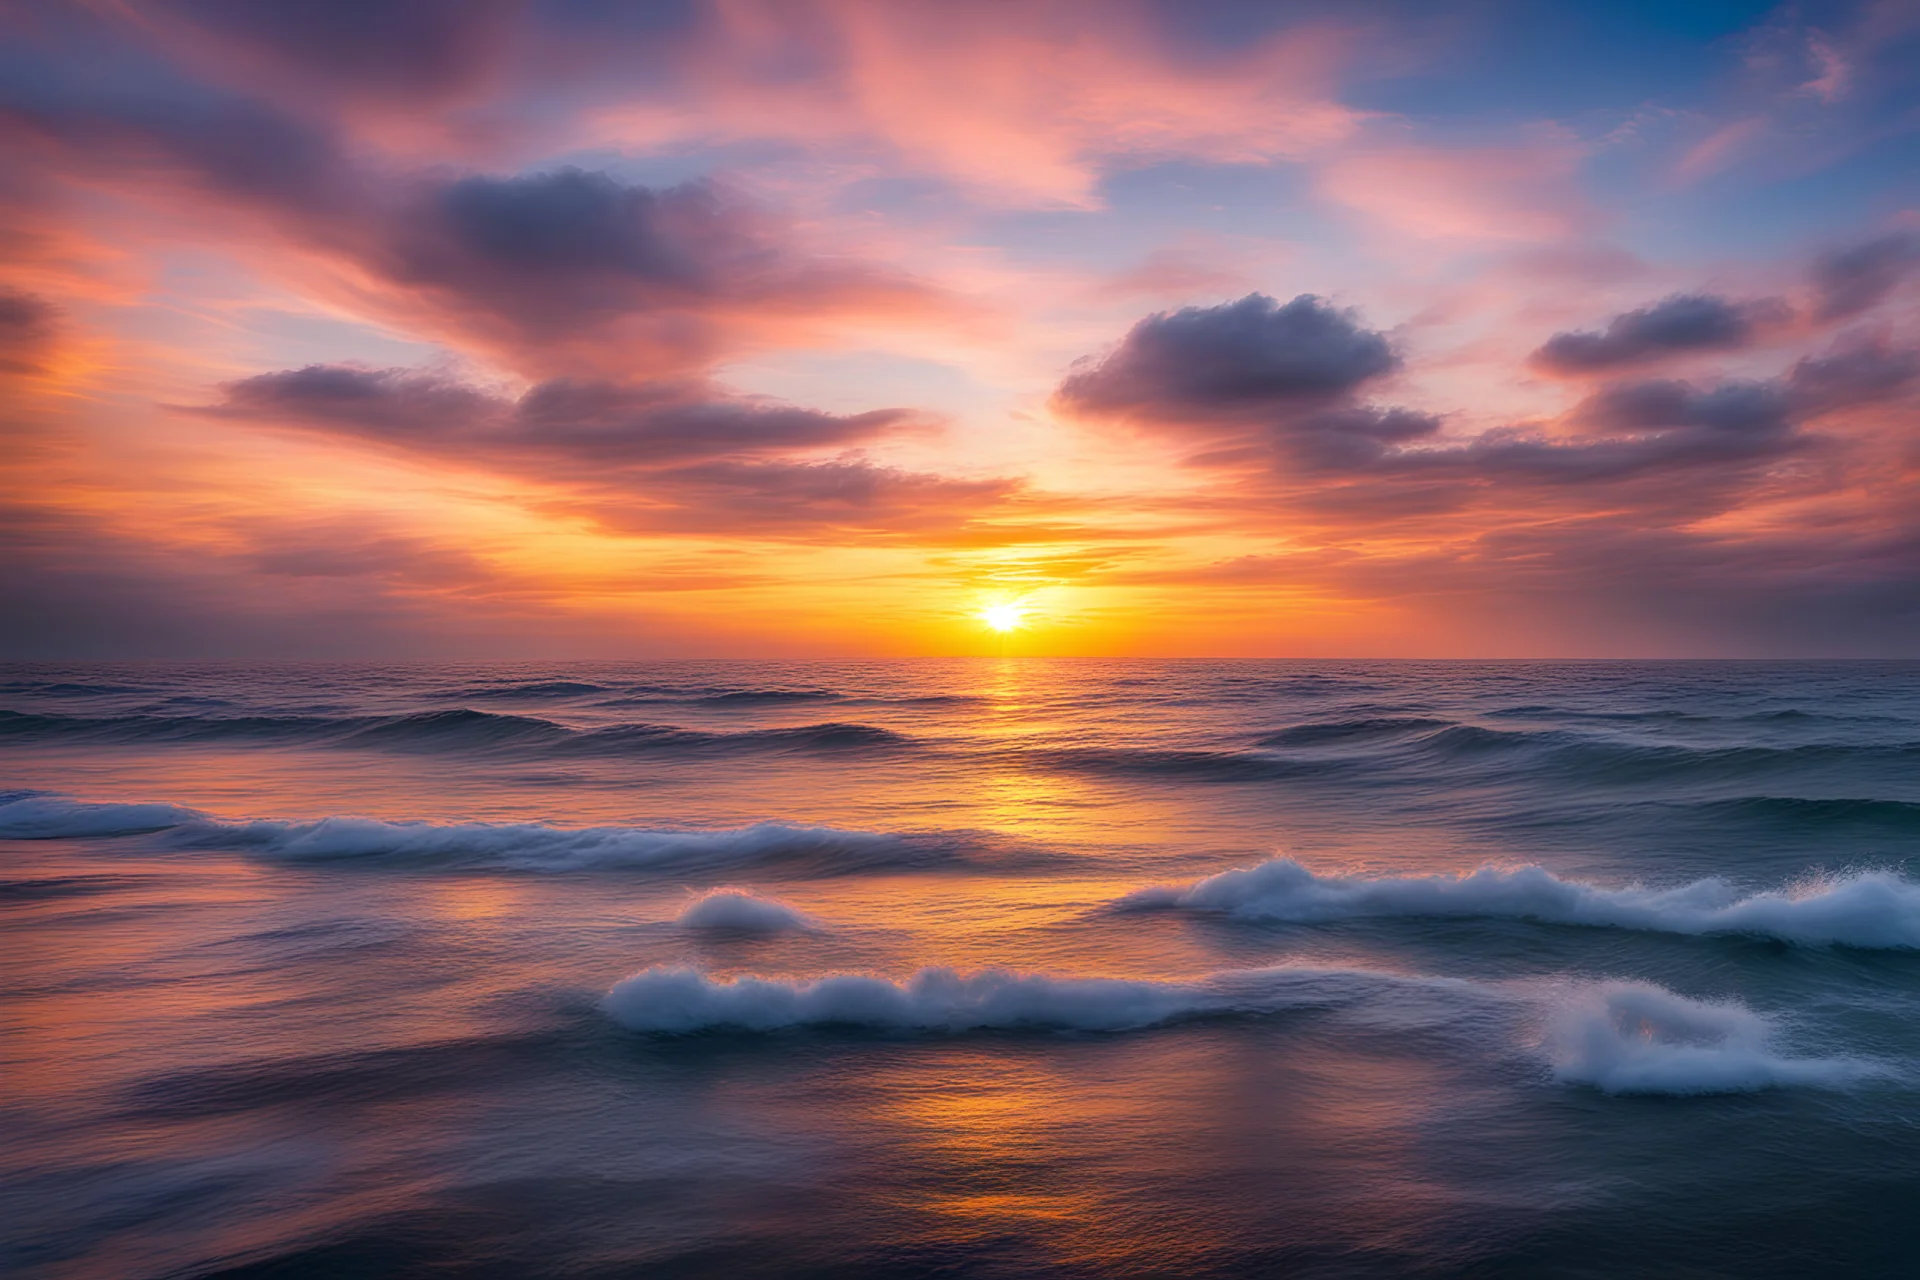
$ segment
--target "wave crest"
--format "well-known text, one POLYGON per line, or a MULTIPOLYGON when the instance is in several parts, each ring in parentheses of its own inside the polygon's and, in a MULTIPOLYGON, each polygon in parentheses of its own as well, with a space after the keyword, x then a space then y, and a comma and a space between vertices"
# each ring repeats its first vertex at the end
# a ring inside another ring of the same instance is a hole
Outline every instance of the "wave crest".
POLYGON ((1736 1002, 1709 1002, 1689 999, 1648 983, 1594 983, 1566 992, 1549 1017, 1544 1045, 1557 1081, 1595 1086, 1606 1093, 1702 1094, 1742 1092, 1789 1086, 1838 1087, 1886 1073, 1879 1065, 1848 1058, 1792 1058, 1777 1055, 1769 1049, 1777 1031, 1774 1022, 1736 1002))
POLYGON ((990 1028, 1110 1031, 1149 1026, 1216 1009, 1219 999, 1199 988, 1173 983, 1105 978, 1060 978, 991 969, 965 976, 949 968, 925 968, 901 982, 867 975, 839 974, 811 980, 776 980, 749 976, 722 981, 687 967, 660 965, 618 982, 605 995, 602 1006, 613 1019, 633 1030, 670 1034, 727 1028, 762 1031, 812 1025, 951 1032, 990 1028))
POLYGON ((1920 885, 1885 871, 1865 871, 1785 889, 1742 895, 1724 879, 1710 878, 1662 891, 1638 886, 1608 887, 1562 878, 1538 865, 1509 869, 1486 866, 1465 875, 1395 876, 1320 875, 1291 858, 1277 858, 1250 868, 1227 871, 1183 887, 1159 887, 1136 892, 1115 904, 1123 908, 1181 908, 1255 920, 1309 923, 1365 917, 1459 916, 1517 918, 1553 923, 1684 934, 1748 934, 1801 944, 1890 949, 1920 948, 1920 885))
POLYGON ((766 934, 810 931, 817 926, 810 917, 780 901, 762 897, 746 890, 719 888, 703 894, 688 905, 677 919, 677 923, 687 928, 725 933, 749 933, 766 934))

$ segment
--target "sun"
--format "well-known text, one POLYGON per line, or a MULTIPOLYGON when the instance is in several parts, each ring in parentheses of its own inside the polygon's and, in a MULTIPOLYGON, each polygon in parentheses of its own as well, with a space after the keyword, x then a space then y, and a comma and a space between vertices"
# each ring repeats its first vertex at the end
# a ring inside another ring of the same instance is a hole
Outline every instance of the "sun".
POLYGON ((978 615, 990 629, 996 632, 1006 633, 1016 629, 1022 625, 1025 614, 1025 608, 1017 603, 1001 603, 984 607, 978 615))

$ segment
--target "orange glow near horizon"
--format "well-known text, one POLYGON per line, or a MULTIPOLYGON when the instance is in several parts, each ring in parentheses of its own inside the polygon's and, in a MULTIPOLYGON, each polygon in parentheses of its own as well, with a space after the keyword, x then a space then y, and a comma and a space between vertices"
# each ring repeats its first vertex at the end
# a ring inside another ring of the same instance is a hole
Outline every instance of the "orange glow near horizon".
MULTIPOLYGON (((1862 222, 1856 196, 1836 197, 1820 235, 1710 263, 1628 234, 1636 199, 1711 174, 1730 193, 1774 139, 1803 136, 1808 81, 1782 85, 1778 113, 1632 110, 1689 128, 1588 137, 1557 119, 1474 132, 1344 101, 1342 71, 1377 63, 1369 32, 1283 16, 1222 45, 1166 39, 1161 19, 1134 5, 1012 7, 986 21, 963 6, 738 0, 655 50, 608 30, 602 50, 540 25, 473 41, 470 77, 432 89, 308 81, 304 52, 196 10, 164 41, 135 1, 83 8, 139 84, 194 86, 136 111, 86 78, 7 119, 24 174, 0 212, 0 401, 9 446, 0 465, 0 532, 21 575, 10 656, 893 657, 982 652, 1111 657, 1598 657, 1886 655, 1912 642, 1907 580, 1920 371, 1920 210, 1862 222), (524 84, 489 52, 524 47, 553 84, 524 84), (767 77, 776 46, 819 74, 767 77), (200 92, 233 96, 233 113, 202 111, 200 92)), ((51 68, 91 66, 85 41, 36 54, 51 68)), ((1865 31, 1818 33, 1821 49, 1867 51, 1865 31)))

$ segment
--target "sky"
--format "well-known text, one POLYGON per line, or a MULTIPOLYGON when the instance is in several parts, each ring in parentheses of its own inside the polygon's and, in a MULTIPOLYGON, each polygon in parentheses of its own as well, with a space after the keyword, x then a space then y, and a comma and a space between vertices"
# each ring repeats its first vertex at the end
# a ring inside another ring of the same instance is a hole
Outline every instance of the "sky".
POLYGON ((1256 3, 1251 0, 0 0, 0 658, 394 660, 1022 655, 1182 657, 1920 657, 1920 0, 1767 5, 1726 0, 1256 3))

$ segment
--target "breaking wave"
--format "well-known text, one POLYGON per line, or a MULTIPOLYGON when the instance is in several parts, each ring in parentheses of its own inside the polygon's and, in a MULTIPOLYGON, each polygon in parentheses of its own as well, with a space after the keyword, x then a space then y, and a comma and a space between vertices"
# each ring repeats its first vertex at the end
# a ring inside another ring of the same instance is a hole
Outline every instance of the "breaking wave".
POLYGON ((176 849, 230 849, 268 860, 310 863, 361 861, 418 862, 478 869, 549 872, 604 869, 646 870, 682 874, 722 872, 745 866, 772 866, 787 873, 822 877, 877 871, 960 869, 990 860, 996 867, 1038 858, 1036 854, 1003 855, 960 833, 860 831, 772 822, 725 830, 681 830, 622 827, 565 828, 536 823, 468 823, 392 822, 360 816, 332 816, 309 822, 274 820, 228 822, 172 804, 89 803, 55 795, 13 792, 0 805, 0 838, 33 839, 92 837, 159 833, 163 846, 176 849))
POLYGON ((746 976, 725 980, 685 966, 660 964, 613 985, 602 1005, 618 1022, 637 1030, 677 1034, 719 1028, 767 1031, 806 1026, 841 1026, 940 1032, 998 1029, 1109 1031, 1136 1029, 1193 1018, 1254 1017, 1299 1010, 1341 1010, 1372 1027, 1408 1031, 1464 1032, 1469 1043, 1483 1043, 1490 1023, 1513 1026, 1523 998, 1499 987, 1447 978, 1397 974, 1364 969, 1290 966, 1224 971, 1189 981, 1061 976, 989 968, 967 975, 945 967, 924 968, 901 980, 845 972, 805 980, 746 976))
POLYGON ((1779 1056, 1771 1047, 1778 1029, 1774 1021, 1738 1003, 1698 1001, 1646 983, 1604 982, 1581 985, 1564 992, 1549 1015, 1544 1044, 1555 1078, 1563 1082, 1590 1085, 1608 1093, 1699 1094, 1746 1092, 1789 1086, 1839 1087, 1887 1073, 1881 1065, 1845 1057, 1801 1058, 1779 1056))
POLYGON ((1811 945, 1835 944, 1866 948, 1920 948, 1920 884, 1880 870, 1808 882, 1788 889, 1742 894, 1724 879, 1711 878, 1664 890, 1639 886, 1607 887, 1559 877, 1539 866, 1504 869, 1488 866, 1465 875, 1397 876, 1320 875, 1291 858, 1277 858, 1250 868, 1226 871, 1186 886, 1155 887, 1130 894, 1115 905, 1124 908, 1180 908, 1255 920, 1309 923, 1365 917, 1464 916, 1518 918, 1557 924, 1597 926, 1682 934, 1746 934, 1811 945))
POLYGON ((775 1032, 803 1028, 837 1028, 944 1034, 984 1030, 1111 1032, 1141 1030, 1199 1018, 1256 1017, 1306 1009, 1335 1010, 1354 1024, 1400 1034, 1419 1034, 1480 1060, 1516 1055, 1544 1063, 1554 1081, 1620 1094, 1698 1095, 1790 1087, 1840 1088, 1893 1074, 1882 1064, 1849 1057, 1792 1057, 1776 1052, 1779 1023, 1736 1002, 1699 1001, 1648 983, 1597 981, 1551 987, 1480 983, 1352 969, 1277 968, 1228 971, 1190 982, 1056 976, 990 968, 969 974, 942 967, 923 968, 901 980, 846 972, 807 979, 717 978, 692 967, 661 964, 616 982, 600 1003, 611 1019, 631 1030, 668 1036, 714 1031, 775 1032))
POLYGON ((811 980, 778 980, 753 977, 719 980, 687 967, 666 966, 647 969, 613 985, 602 1005, 614 1019, 632 1030, 671 1034, 723 1028, 764 1031, 810 1025, 953 1032, 990 1028, 1110 1031, 1149 1026, 1219 1008, 1219 998, 1201 989, 1174 983, 1103 978, 1060 978, 991 969, 966 976, 948 968, 924 968, 903 981, 844 973, 811 980))

